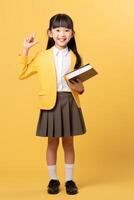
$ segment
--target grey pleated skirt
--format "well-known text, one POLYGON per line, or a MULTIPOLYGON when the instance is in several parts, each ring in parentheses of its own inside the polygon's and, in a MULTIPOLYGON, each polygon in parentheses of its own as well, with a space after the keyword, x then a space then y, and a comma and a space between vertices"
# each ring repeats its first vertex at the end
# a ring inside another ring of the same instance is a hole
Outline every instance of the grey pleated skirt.
POLYGON ((57 97, 56 104, 54 108, 50 110, 45 110, 41 109, 39 115, 39 119, 37 123, 36 136, 49 137, 63 137, 79 135, 86 133, 86 128, 82 112, 81 108, 78 107, 75 101, 71 92, 57 92, 57 97))

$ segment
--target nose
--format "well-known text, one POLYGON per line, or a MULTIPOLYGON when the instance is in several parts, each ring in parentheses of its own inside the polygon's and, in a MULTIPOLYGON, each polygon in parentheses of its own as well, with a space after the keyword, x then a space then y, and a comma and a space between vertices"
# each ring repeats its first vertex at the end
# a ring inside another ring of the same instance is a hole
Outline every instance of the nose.
POLYGON ((60 34, 60 36, 64 36, 65 35, 64 31, 61 31, 60 34))

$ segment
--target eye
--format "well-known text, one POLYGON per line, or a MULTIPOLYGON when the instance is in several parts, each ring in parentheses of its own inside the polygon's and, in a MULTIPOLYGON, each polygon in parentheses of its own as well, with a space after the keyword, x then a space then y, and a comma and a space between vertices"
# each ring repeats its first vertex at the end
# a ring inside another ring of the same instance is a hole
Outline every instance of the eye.
POLYGON ((69 32, 71 30, 67 29, 66 28, 66 32, 69 32))

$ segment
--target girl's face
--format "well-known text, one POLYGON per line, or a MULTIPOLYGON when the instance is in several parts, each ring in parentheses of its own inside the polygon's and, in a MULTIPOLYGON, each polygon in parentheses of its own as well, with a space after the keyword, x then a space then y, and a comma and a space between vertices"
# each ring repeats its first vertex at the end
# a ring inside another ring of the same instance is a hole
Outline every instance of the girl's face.
POLYGON ((73 33, 72 29, 67 28, 63 27, 59 27, 57 28, 53 28, 50 30, 48 30, 48 33, 49 37, 53 38, 53 39, 55 42, 55 46, 60 49, 61 49, 65 48, 70 40, 74 35, 74 31, 73 33))

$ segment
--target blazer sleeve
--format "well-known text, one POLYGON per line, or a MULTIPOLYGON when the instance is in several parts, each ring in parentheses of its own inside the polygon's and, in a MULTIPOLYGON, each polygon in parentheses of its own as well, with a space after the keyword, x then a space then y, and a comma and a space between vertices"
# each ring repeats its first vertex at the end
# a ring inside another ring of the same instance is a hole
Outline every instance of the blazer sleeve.
POLYGON ((25 79, 37 73, 38 73, 38 64, 39 56, 39 52, 36 53, 36 54, 30 62, 28 60, 28 56, 24 56, 20 54, 18 55, 19 61, 19 67, 18 74, 18 78, 21 80, 25 79))

